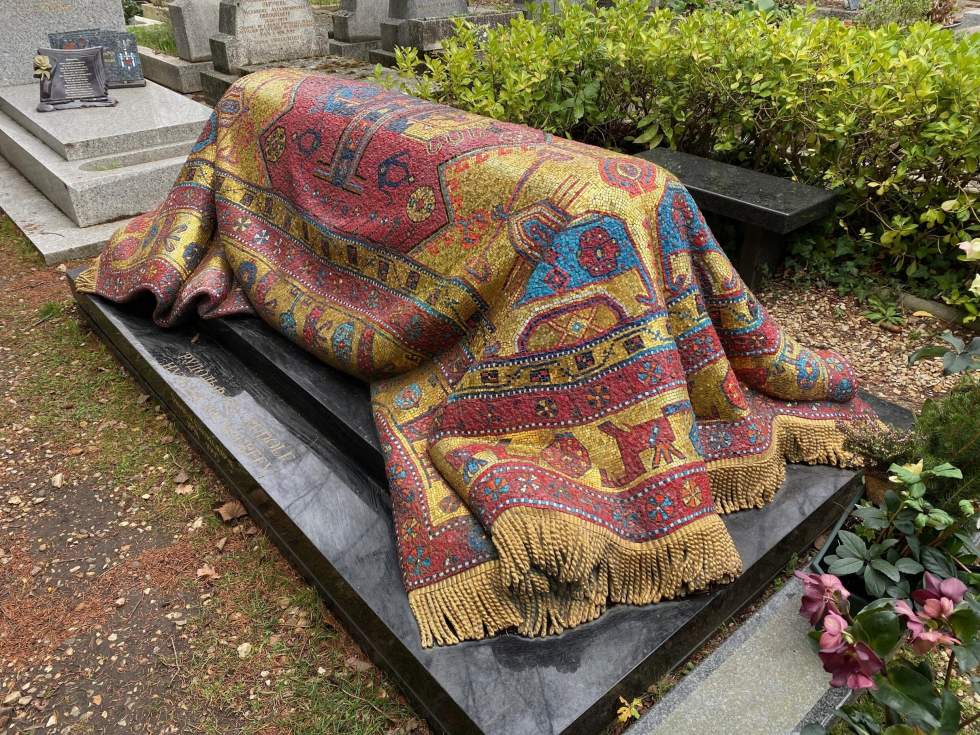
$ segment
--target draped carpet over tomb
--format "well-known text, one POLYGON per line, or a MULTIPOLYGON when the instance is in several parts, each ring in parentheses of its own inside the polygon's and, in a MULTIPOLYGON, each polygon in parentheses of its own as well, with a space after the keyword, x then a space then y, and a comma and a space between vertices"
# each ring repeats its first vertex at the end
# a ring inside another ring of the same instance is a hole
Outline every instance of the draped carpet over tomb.
POLYGON ((194 314, 207 318, 254 313, 325 362, 371 382, 376 425, 386 459, 402 573, 424 645, 446 644, 514 629, 529 636, 553 633, 595 618, 611 603, 647 604, 729 580, 740 572, 740 558, 718 514, 767 504, 785 476, 785 461, 840 462, 843 424, 867 416, 848 366, 833 353, 807 350, 779 329, 740 280, 684 188, 670 174, 650 163, 353 82, 288 69, 245 76, 222 98, 164 204, 118 231, 79 286, 118 302, 150 292, 162 327, 194 314))

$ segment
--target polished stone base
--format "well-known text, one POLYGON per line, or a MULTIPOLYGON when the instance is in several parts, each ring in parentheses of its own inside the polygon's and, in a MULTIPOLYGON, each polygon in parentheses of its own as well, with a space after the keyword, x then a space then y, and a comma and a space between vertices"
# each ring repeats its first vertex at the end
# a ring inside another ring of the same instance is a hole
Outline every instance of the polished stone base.
POLYGON ((785 486, 767 509, 732 514, 725 519, 743 558, 745 573, 733 583, 694 597, 643 607, 617 606, 593 622, 556 637, 532 640, 513 635, 433 649, 422 649, 400 578, 380 450, 373 429, 366 386, 320 363, 253 318, 199 323, 163 332, 144 316, 86 295, 76 295, 80 307, 122 361, 164 405, 295 566, 313 584, 367 654, 386 671, 438 733, 508 735, 595 733, 614 719, 619 697, 634 697, 681 662, 735 612, 754 598, 784 566, 847 509, 861 485, 853 472, 820 466, 791 466, 785 486))
POLYGON ((139 47, 140 60, 145 78, 170 89, 183 94, 202 91, 201 72, 213 70, 213 63, 209 61, 190 62, 177 57, 159 53, 144 47, 139 47))

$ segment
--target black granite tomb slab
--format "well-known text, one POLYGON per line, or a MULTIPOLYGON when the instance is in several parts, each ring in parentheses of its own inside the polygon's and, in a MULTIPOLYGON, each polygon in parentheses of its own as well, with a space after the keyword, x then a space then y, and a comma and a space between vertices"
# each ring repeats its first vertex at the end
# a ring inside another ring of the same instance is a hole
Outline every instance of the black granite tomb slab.
POLYGON ((689 154, 664 148, 656 148, 635 155, 671 171, 691 193, 701 209, 776 233, 787 234, 832 212, 836 196, 832 192, 779 177, 689 154))
POLYGON ((399 574, 386 489, 377 471, 377 447, 364 387, 322 365, 255 320, 231 320, 164 331, 131 310, 82 294, 75 294, 82 311, 122 361, 172 413, 179 425, 231 486, 291 562, 313 584, 367 654, 384 669, 437 732, 506 735, 594 733, 613 719, 619 696, 633 697, 681 662, 735 612, 754 597, 787 562, 841 515, 860 488, 854 473, 829 467, 790 466, 786 484, 767 509, 733 514, 725 519, 743 558, 745 572, 736 582, 699 596, 642 607, 618 606, 594 621, 557 637, 533 640, 511 635, 434 649, 422 649, 399 574))

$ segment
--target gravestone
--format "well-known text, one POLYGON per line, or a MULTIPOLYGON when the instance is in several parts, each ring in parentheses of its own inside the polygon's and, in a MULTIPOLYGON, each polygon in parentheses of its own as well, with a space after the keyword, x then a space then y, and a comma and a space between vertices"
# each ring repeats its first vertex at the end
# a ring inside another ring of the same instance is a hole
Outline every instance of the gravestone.
POLYGON ((82 49, 96 47, 101 47, 108 88, 113 89, 146 85, 142 70, 135 38, 131 33, 98 29, 87 29, 76 31, 49 33, 48 37, 52 48, 59 49, 82 49))
POLYGON ((329 43, 328 49, 330 54, 350 58, 360 58, 367 59, 369 51, 378 47, 380 40, 380 24, 388 15, 388 0, 341 0, 340 9, 331 14, 333 37, 329 43))
POLYGON ((219 14, 219 33, 209 40, 215 69, 228 74, 237 73, 243 66, 294 59, 301 59, 321 55, 314 14, 307 0, 221 0, 219 14))
POLYGON ((178 57, 186 61, 198 62, 211 60, 210 36, 219 33, 219 12, 220 0, 172 0, 169 6, 169 15, 177 50, 178 57))
POLYGON ((467 0, 389 0, 388 17, 380 23, 380 49, 369 51, 369 60, 388 66, 394 65, 396 47, 414 48, 423 53, 437 52, 441 49, 442 40, 455 33, 456 19, 461 17, 478 26, 489 27, 509 23, 511 19, 521 15, 521 10, 507 10, 493 6, 468 6, 467 0))
POLYGON ((211 61, 210 37, 219 31, 219 0, 173 0, 167 8, 177 51, 176 57, 146 48, 140 48, 140 55, 147 77, 164 86, 184 94, 202 91, 201 73, 214 70, 211 61))
POLYGON ((37 49, 49 46, 48 33, 94 28, 122 31, 126 28, 120 0, 0 0, 0 16, 3 22, 3 31, 0 35, 0 87, 32 82, 32 61, 37 49))
MULTIPOLYGON (((145 86, 113 89, 118 106, 38 112, 39 82, 32 78, 34 57, 49 45, 49 34, 76 45, 93 28, 116 38, 125 28, 120 0, 0 0, 4 31, 0 36, 0 154, 23 178, 10 182, 16 171, 0 187, 0 204, 50 263, 95 253, 109 230, 103 225, 145 212, 162 202, 211 112, 207 107, 150 82, 145 86), (56 244, 50 232, 58 233, 56 244)), ((77 79, 80 95, 85 77, 77 79)))

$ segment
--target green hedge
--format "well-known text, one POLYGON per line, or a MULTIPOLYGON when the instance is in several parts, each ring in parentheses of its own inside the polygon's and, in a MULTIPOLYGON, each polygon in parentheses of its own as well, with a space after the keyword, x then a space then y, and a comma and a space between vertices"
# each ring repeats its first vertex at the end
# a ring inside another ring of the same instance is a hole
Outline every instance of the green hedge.
POLYGON ((940 295, 976 314, 980 299, 968 292, 976 265, 958 260, 957 243, 980 235, 976 193, 967 191, 980 159, 980 36, 959 37, 930 24, 872 30, 796 13, 780 18, 757 12, 726 13, 701 10, 682 17, 665 10, 649 14, 647 0, 621 0, 609 8, 570 4, 559 14, 542 13, 484 33, 462 23, 440 56, 421 61, 410 51, 399 51, 399 70, 413 94, 500 119, 514 121, 595 144, 629 151, 664 145, 841 191, 839 223, 796 244, 797 261, 813 272, 853 273, 855 283, 872 268, 900 278, 914 291, 932 297, 940 295))

